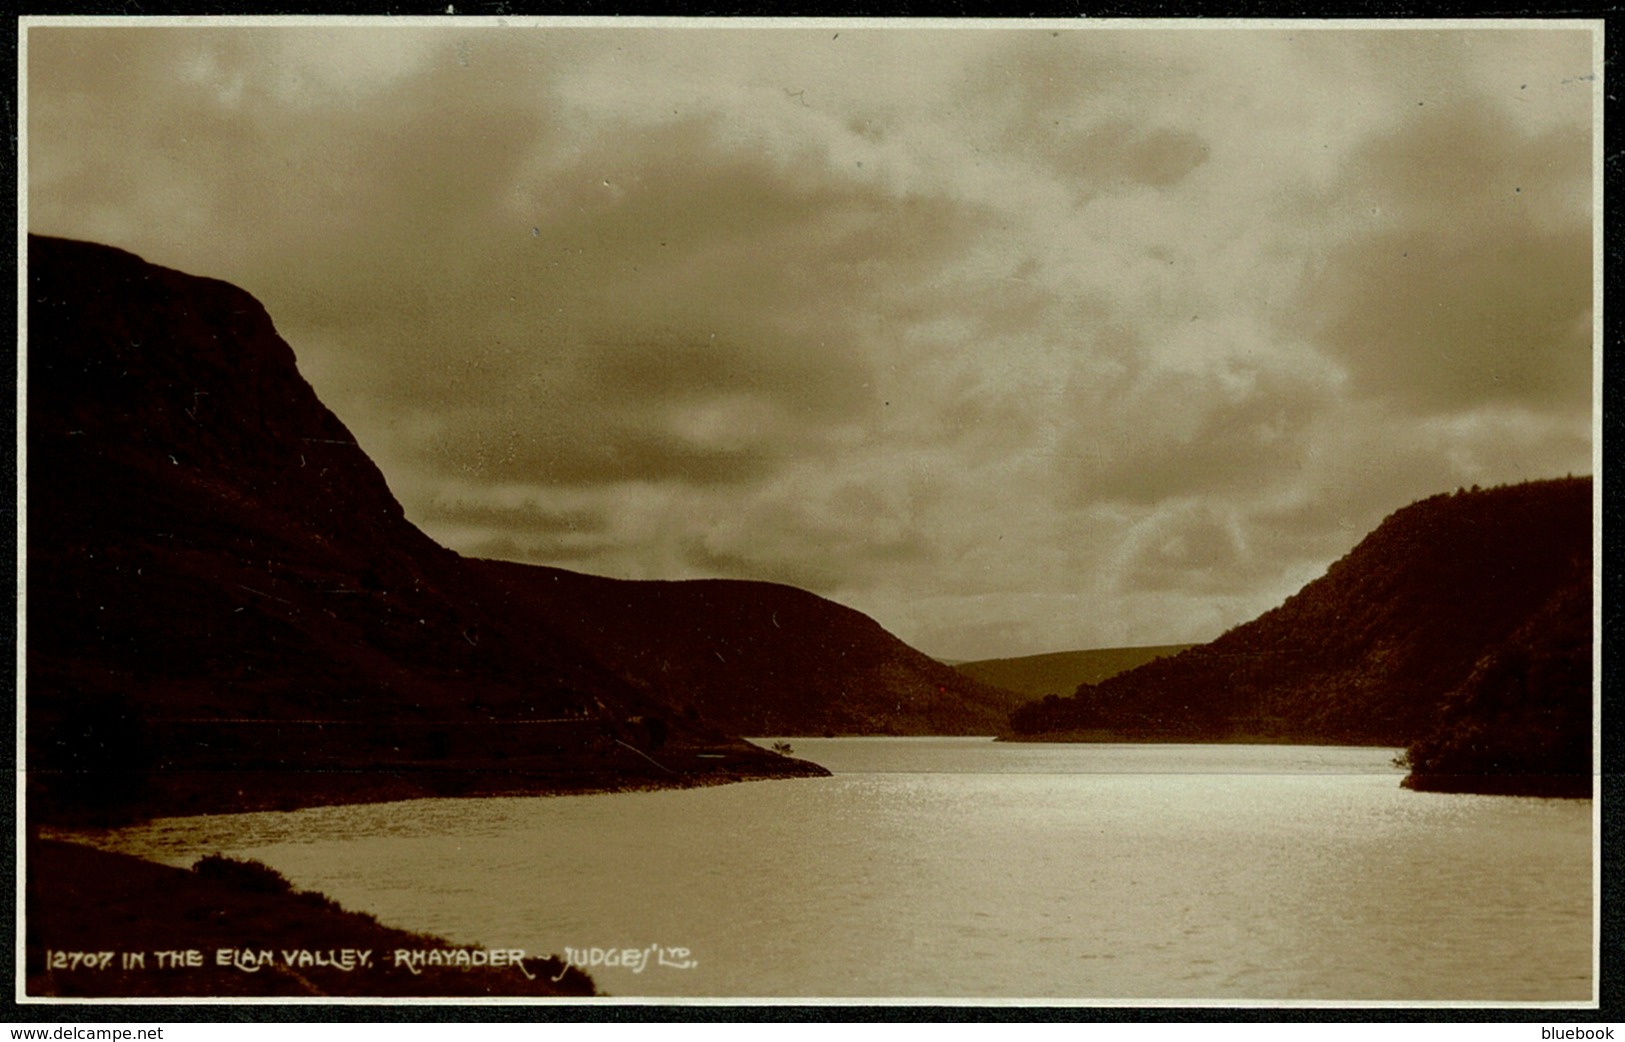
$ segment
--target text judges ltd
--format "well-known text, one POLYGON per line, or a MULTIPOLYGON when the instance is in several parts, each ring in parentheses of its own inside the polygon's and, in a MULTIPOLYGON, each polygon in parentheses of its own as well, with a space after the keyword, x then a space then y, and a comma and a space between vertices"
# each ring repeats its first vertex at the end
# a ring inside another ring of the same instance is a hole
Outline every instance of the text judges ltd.
POLYGON ((640 975, 650 965, 687 971, 699 966, 690 949, 683 947, 666 947, 655 943, 643 948, 564 948, 565 970, 572 966, 585 970, 596 968, 624 968, 640 975))

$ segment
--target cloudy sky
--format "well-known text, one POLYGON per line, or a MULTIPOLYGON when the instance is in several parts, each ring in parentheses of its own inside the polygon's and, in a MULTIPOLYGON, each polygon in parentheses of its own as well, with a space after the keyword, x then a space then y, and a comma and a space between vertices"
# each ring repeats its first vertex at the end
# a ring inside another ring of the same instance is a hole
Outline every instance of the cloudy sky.
POLYGON ((1282 601, 1395 509, 1432 492, 1592 471, 1594 38, 1589 28, 1033 25, 521 26, 449 21, 436 27, 32 25, 25 38, 28 229, 107 242, 167 266, 235 281, 264 301, 311 383, 378 462, 413 521, 455 550, 629 578, 741 577, 790 582, 859 608, 923 651, 953 659, 1208 639, 1282 601))

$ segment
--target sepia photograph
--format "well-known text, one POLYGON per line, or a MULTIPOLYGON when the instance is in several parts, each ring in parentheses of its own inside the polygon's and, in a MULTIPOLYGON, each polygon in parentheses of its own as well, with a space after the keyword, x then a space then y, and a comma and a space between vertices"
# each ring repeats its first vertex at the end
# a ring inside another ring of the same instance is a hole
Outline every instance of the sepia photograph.
POLYGON ((19 38, 17 1002, 714 1004, 1598 1008, 1602 21, 1400 21, 451 18, 21 18, 19 38))

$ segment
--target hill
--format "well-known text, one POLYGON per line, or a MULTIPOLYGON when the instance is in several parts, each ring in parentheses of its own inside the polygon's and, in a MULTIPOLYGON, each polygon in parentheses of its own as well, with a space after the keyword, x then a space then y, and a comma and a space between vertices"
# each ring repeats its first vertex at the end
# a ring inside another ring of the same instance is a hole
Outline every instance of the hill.
POLYGON ((1216 740, 1239 737, 1336 743, 1411 745, 1420 785, 1427 776, 1457 775, 1459 786, 1485 787, 1459 778, 1491 771, 1510 775, 1590 773, 1592 486, 1589 478, 1571 478, 1434 496, 1396 512, 1320 578, 1276 608, 1210 642, 1093 685, 1082 685, 1072 697, 1028 704, 1012 714, 1013 729, 1023 734, 1216 740), (1505 754, 1537 736, 1540 753, 1515 763, 1505 754))
POLYGON ((1445 697, 1431 729, 1407 749, 1406 758, 1412 771, 1403 784, 1416 790, 1498 792, 1553 796, 1584 797, 1593 794, 1592 599, 1589 585, 1576 581, 1560 587, 1513 636, 1486 651, 1465 681, 1445 697))
POLYGON ((865 615, 799 589, 772 583, 734 580, 630 581, 587 576, 558 569, 494 561, 470 563, 503 590, 509 610, 517 617, 534 619, 574 640, 649 699, 666 701, 675 717, 735 734, 996 734, 1005 731, 1007 716, 1021 698, 963 675, 902 643, 865 615))
POLYGON ((293 354, 258 301, 234 286, 165 269, 106 246, 30 236, 28 257, 26 719, 31 814, 220 810, 447 793, 597 789, 824 772, 679 720, 557 631, 511 614, 506 593, 408 522, 381 474, 298 373, 293 354))
POLYGON ((1074 692, 1081 683, 1093 684, 1156 659, 1171 656, 1193 646, 1188 644, 1078 650, 1009 658, 981 660, 955 663, 953 668, 984 683, 1032 697, 1074 692))

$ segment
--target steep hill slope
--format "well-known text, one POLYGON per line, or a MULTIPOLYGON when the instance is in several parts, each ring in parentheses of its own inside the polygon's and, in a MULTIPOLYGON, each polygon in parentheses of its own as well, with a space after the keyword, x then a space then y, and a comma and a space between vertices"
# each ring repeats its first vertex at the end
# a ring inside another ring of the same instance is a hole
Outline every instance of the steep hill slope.
MULTIPOLYGON (((294 356, 257 300, 231 285, 152 266, 125 252, 85 243, 30 237, 28 269, 27 727, 32 809, 102 803, 156 786, 141 799, 153 806, 196 809, 489 788, 593 788, 684 780, 686 767, 649 761, 646 719, 662 710, 563 636, 491 608, 494 593, 460 557, 432 542, 405 519, 381 474, 297 372, 294 356)), ((744 774, 813 770, 733 741, 702 765, 744 774)), ((673 750, 722 741, 674 721, 669 737, 673 750)))
POLYGON ((1498 643, 1479 659, 1469 677, 1446 697, 1431 729, 1406 751, 1411 771, 1404 783, 1415 790, 1501 792, 1554 796, 1591 796, 1593 791, 1592 600, 1589 584, 1577 580, 1561 586, 1508 640, 1498 643))
MULTIPOLYGON (((1564 690, 1563 700, 1590 706, 1591 481, 1573 478, 1431 497, 1395 513, 1323 576, 1273 610, 1207 644, 1093 685, 1082 685, 1073 697, 1030 704, 1012 715, 1013 728, 1028 735, 1063 731, 1190 740, 1250 736, 1290 740, 1404 745, 1435 732, 1442 707, 1453 692, 1480 690, 1474 674, 1492 672, 1499 650, 1546 643, 1558 631, 1566 645, 1585 645, 1584 668, 1574 649, 1555 653, 1566 665, 1539 682, 1564 690), (1538 621, 1546 612, 1564 621, 1558 626, 1538 621)), ((1465 693, 1455 699, 1464 707, 1484 701, 1465 693)), ((1537 660, 1545 653, 1526 648, 1537 660)))
POLYGON ((1073 692, 1081 683, 1093 684, 1157 659, 1172 656, 1192 646, 1188 644, 1092 649, 954 663, 955 669, 981 682, 1032 697, 1073 692))
POLYGON ((1021 697, 975 681, 903 644, 867 616, 804 591, 774 583, 728 580, 661 582, 613 580, 549 568, 494 561, 471 562, 504 590, 514 617, 538 619, 592 651, 601 662, 649 698, 668 702, 675 716, 736 734, 995 734, 1005 731, 1007 715, 1021 697))

